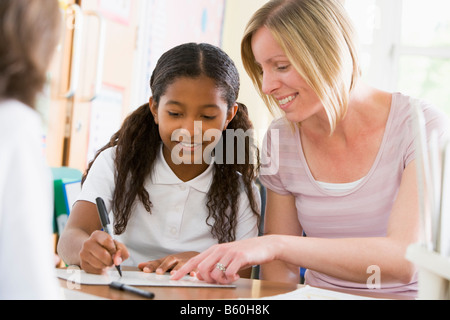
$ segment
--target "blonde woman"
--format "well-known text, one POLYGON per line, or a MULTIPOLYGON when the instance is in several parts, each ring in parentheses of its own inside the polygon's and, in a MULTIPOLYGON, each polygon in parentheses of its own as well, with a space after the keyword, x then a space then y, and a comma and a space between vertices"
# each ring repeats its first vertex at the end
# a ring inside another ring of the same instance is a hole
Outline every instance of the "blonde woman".
MULTIPOLYGON (((175 275, 174 280, 197 267, 199 277, 210 282, 228 283, 237 280, 236 271, 245 266, 262 264, 262 279, 292 282, 299 282, 299 267, 307 268, 306 284, 324 288, 368 290, 377 287, 380 291, 414 296, 417 290, 416 271, 413 265, 404 258, 407 247, 419 239, 419 219, 415 161, 414 134, 410 125, 410 99, 405 95, 380 91, 361 82, 354 30, 344 8, 338 0, 272 0, 257 12, 249 23, 242 42, 242 56, 244 64, 257 89, 271 110, 283 110, 283 118, 274 121, 267 133, 268 146, 278 146, 278 151, 267 148, 263 162, 271 165, 271 172, 262 170, 261 180, 268 189, 264 237, 213 247, 190 261, 175 275)), ((442 138, 446 133, 445 116, 428 105, 422 104, 428 131, 437 130, 442 138)))
POLYGON ((57 0, 0 0, 0 7, 0 300, 29 299, 59 299, 59 287, 54 274, 54 256, 52 252, 53 183, 50 170, 47 166, 44 158, 42 138, 43 134, 41 118, 35 110, 36 98, 46 82, 46 70, 57 43, 61 17, 57 0))

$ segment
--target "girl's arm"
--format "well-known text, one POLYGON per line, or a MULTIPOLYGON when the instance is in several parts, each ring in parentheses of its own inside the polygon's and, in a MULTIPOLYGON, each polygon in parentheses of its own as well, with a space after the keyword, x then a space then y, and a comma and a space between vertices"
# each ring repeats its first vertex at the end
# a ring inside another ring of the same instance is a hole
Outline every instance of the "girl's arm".
POLYGON ((65 263, 71 265, 80 265, 81 263, 79 254, 84 243, 94 231, 102 229, 96 210, 95 204, 84 201, 77 201, 74 205, 71 211, 68 221, 58 242, 58 253, 65 263))
POLYGON ((124 245, 112 239, 107 233, 99 231, 102 227, 99 218, 96 205, 86 201, 78 201, 74 205, 63 233, 58 243, 58 253, 66 264, 73 265, 78 265, 87 272, 99 274, 114 264, 118 265, 129 257, 128 251, 124 245))

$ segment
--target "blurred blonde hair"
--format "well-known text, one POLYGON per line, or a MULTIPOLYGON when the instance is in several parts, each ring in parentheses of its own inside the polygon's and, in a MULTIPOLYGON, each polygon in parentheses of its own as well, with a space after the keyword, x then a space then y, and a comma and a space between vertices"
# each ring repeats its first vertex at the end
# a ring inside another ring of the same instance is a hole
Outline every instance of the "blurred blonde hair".
POLYGON ((262 76, 261 69, 256 62, 252 49, 252 38, 255 32, 264 27, 271 31, 274 38, 284 51, 287 57, 298 72, 319 97, 327 113, 332 134, 337 124, 345 115, 347 111, 350 93, 360 76, 360 70, 356 42, 356 36, 352 25, 342 4, 337 0, 271 0, 255 13, 248 23, 241 45, 241 51, 243 63, 246 70, 272 114, 277 110, 278 103, 273 97, 265 95, 262 91, 262 76))
POLYGON ((57 43, 60 27, 61 18, 58 1, 54 0, 0 0, 0 98, 11 98, 16 99, 34 108, 36 97, 43 87, 46 81, 46 72, 57 43))

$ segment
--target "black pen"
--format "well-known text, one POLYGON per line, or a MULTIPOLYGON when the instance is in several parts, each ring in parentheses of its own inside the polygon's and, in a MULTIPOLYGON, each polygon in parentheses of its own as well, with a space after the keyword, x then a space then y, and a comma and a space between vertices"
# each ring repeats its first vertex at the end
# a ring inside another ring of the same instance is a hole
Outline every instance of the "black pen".
POLYGON ((149 299, 153 299, 155 296, 153 292, 151 292, 140 289, 130 286, 123 284, 119 282, 112 282, 109 287, 120 290, 125 291, 139 295, 149 299))
MULTIPOLYGON (((99 213, 100 220, 102 225, 103 231, 107 233, 114 239, 112 229, 108 215, 105 204, 102 198, 101 199, 100 197, 96 199, 98 213, 99 213)), ((122 277, 122 273, 120 265, 119 266, 115 265, 116 268, 119 273, 120 277, 122 277)))

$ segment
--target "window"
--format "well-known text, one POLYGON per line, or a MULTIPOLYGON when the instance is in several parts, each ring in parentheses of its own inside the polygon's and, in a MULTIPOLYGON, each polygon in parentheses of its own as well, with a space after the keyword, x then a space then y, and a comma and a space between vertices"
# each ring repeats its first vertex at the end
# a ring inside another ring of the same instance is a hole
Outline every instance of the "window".
POLYGON ((443 110, 450 116, 450 13, 450 0, 346 0, 345 4, 349 13, 355 24, 361 42, 361 56, 364 78, 369 84, 388 91, 397 91, 426 100, 443 110))

